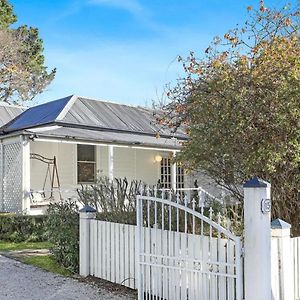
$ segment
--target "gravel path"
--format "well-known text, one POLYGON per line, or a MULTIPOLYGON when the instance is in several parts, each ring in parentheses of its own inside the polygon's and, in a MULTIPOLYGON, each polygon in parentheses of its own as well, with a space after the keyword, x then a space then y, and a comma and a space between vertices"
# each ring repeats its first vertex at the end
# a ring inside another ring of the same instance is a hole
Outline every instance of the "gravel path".
POLYGON ((104 289, 69 278, 54 274, 43 270, 0 255, 0 299, 27 300, 77 300, 75 299, 86 300, 103 299, 118 300, 133 299, 129 297, 114 294, 104 289))

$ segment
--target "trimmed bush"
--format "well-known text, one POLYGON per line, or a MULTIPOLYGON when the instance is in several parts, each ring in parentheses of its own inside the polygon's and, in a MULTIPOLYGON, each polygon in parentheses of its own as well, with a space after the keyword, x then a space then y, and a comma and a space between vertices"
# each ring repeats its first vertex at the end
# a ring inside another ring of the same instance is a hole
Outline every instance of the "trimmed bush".
POLYGON ((79 267, 79 219, 78 208, 75 202, 70 200, 68 201, 50 204, 48 210, 47 228, 49 236, 49 241, 54 245, 51 249, 54 255, 57 262, 69 270, 74 273, 78 273, 79 267))
POLYGON ((46 241, 47 237, 46 226, 47 216, 30 216, 22 215, 4 214, 0 214, 0 241, 19 242, 35 242, 46 241))

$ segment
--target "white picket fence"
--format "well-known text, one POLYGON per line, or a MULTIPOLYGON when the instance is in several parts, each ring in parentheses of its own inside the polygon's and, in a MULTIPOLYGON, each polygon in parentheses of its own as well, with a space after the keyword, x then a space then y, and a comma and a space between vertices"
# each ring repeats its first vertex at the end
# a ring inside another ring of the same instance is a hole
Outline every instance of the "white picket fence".
MULTIPOLYGON (((213 225, 218 229, 217 239, 212 233, 212 226, 209 227, 209 235, 204 235, 201 227, 201 234, 194 230, 187 231, 188 211, 192 214, 194 210, 190 209, 185 201, 186 210, 183 216, 185 232, 180 231, 180 225, 175 232, 171 225, 164 228, 166 213, 161 214, 161 229, 155 212, 153 225, 149 214, 152 206, 139 207, 141 211, 148 215, 146 222, 138 215, 138 231, 137 226, 100 221, 96 220, 96 210, 89 206, 85 206, 80 212, 80 275, 85 276, 91 275, 135 289, 139 289, 139 299, 149 298, 154 299, 168 299, 239 300, 243 299, 250 300, 256 299, 271 300, 300 300, 300 237, 290 238, 290 225, 279 219, 273 221, 271 231, 270 204, 270 184, 254 178, 244 185, 245 202, 245 238, 243 242, 245 255, 243 271, 237 263, 241 261, 242 254, 240 244, 233 244, 234 238, 226 234, 225 230, 217 223, 213 225), (238 279, 244 281, 244 295, 237 292, 238 279), (187 297, 192 289, 192 297, 187 297), (238 276, 237 268, 241 271, 238 276)), ((211 219, 201 215, 200 222, 204 221, 211 225, 211 219)), ((161 211, 165 212, 166 201, 161 198, 161 211)), ((172 209, 168 209, 169 219, 173 216, 172 209)), ((196 201, 191 201, 193 209, 196 201)), ((177 203, 176 208, 182 208, 177 203)), ((156 204, 153 211, 156 212, 156 204)), ((177 213, 177 225, 179 216, 177 213)))
POLYGON ((271 263, 272 271, 272 296, 274 300, 279 300, 300 299, 300 237, 293 238, 285 237, 285 241, 282 241, 282 238, 272 238, 271 249, 272 265, 271 263))
MULTIPOLYGON (((92 219, 90 222, 90 250, 89 275, 97 277, 135 289, 137 288, 136 275, 137 270, 136 259, 136 226, 102 221, 92 219)), ((168 230, 149 229, 144 227, 144 232, 145 244, 156 249, 156 255, 161 256, 166 255, 165 250, 164 243, 171 243, 178 244, 177 249, 181 249, 179 245, 187 243, 189 250, 184 256, 185 260, 197 260, 201 261, 211 253, 210 259, 212 262, 219 260, 225 265, 219 270, 222 272, 222 268, 227 269, 228 277, 219 279, 218 276, 206 275, 211 277, 211 281, 203 280, 204 284, 193 288, 199 290, 199 294, 218 294, 220 299, 234 299, 235 290, 234 277, 235 272, 234 267, 235 258, 234 243, 228 239, 221 239, 218 245, 218 238, 210 238, 206 236, 195 235, 189 234, 186 241, 186 235, 182 233, 173 231, 171 234, 168 230), (155 239, 156 236, 162 237, 159 239, 155 239)), ((150 282, 150 275, 145 280, 145 292, 149 291, 150 287, 154 288, 155 293, 159 295, 160 291, 168 289, 174 293, 176 292, 176 286, 183 278, 184 274, 179 278, 175 277, 177 272, 171 271, 167 273, 159 268, 151 271, 155 273, 156 282, 150 282), (163 285, 168 285, 168 287, 163 288, 163 285)), ((145 264, 146 274, 150 271, 150 267, 147 267, 147 261, 150 265, 151 257, 149 256, 145 264)), ((190 272, 185 272, 187 277, 192 275, 190 272)), ((201 282, 200 277, 205 275, 199 275, 198 282, 201 282)), ((162 266, 168 262, 162 261, 162 266)), ((175 253, 178 258, 180 253, 175 253)), ((196 280, 194 284, 198 284, 196 280)))
POLYGON ((292 238, 291 241, 291 245, 292 251, 291 255, 293 259, 292 262, 293 268, 292 272, 294 275, 294 291, 295 299, 300 299, 300 237, 296 237, 298 238, 292 238))
POLYGON ((219 239, 212 237, 193 234, 188 234, 172 231, 144 228, 145 250, 141 264, 143 277, 142 280, 142 291, 147 300, 147 295, 153 295, 155 299, 194 299, 196 294, 199 299, 216 299, 220 300, 231 299, 235 299, 235 282, 236 278, 235 259, 235 246, 234 242, 228 239, 219 239))
POLYGON ((135 289, 136 287, 136 265, 135 244, 136 226, 95 220, 91 220, 90 227, 90 275, 129 287, 135 289))
MULTIPOLYGON (((89 244, 89 275, 104 279, 133 289, 137 289, 136 275, 137 269, 136 254, 136 226, 102 221, 90 219, 89 244)), ((272 256, 272 298, 278 300, 289 299, 284 293, 287 278, 285 272, 289 272, 294 288, 294 299, 300 299, 300 237, 290 239, 290 250, 291 268, 287 270, 284 266, 287 262, 283 256, 285 251, 282 244, 278 238, 272 238, 271 254, 272 256)), ((233 243, 226 239, 221 239, 221 245, 217 245, 217 239, 212 237, 212 261, 217 258, 222 260, 228 265, 233 264, 234 258, 233 243), (227 244, 232 250, 226 253, 227 244)), ((229 296, 234 294, 234 281, 228 280, 217 282, 217 278, 211 281, 209 286, 199 286, 199 293, 204 292, 212 294, 217 290, 219 295, 227 293, 229 295, 228 299, 233 298, 229 296)), ((201 241, 201 236, 197 236, 189 235, 191 248, 189 254, 189 258, 196 260, 201 253, 193 250, 202 248, 207 250, 206 255, 208 254, 209 237, 205 237, 201 241)), ((149 289, 150 285, 156 284, 155 289, 158 291, 163 290, 162 285, 169 283, 163 278, 170 275, 162 273, 158 268, 155 275, 157 280, 154 284, 146 280, 145 291, 149 289)), ((158 241, 156 250, 164 254, 163 241, 168 242, 168 231, 159 234, 164 238, 158 241)), ((154 229, 152 229, 152 233, 145 227, 144 237, 147 242, 153 239, 154 229)), ((171 240, 180 244, 181 240, 181 233, 173 232, 171 240)), ((173 278, 174 282, 170 284, 170 289, 176 292, 176 282, 179 278, 173 278)), ((155 247, 154 242, 151 247, 155 247)))

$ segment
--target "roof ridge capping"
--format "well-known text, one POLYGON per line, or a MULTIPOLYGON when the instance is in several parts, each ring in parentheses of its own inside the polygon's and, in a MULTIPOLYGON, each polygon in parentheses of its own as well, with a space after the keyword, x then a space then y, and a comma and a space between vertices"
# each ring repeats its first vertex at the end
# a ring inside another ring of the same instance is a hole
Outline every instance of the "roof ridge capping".
POLYGON ((3 101, 0 101, 0 106, 6 107, 19 108, 24 109, 28 109, 28 107, 21 105, 15 104, 11 104, 7 102, 3 101))
POLYGON ((57 99, 46 102, 36 105, 29 107, 28 106, 28 110, 31 109, 37 108, 42 106, 46 106, 52 104, 54 102, 56 102, 64 100, 68 98, 69 98, 68 103, 74 96, 73 94, 71 95, 57 99))
POLYGON ((63 120, 63 119, 66 115, 75 102, 79 97, 75 95, 68 96, 70 97, 70 98, 67 103, 58 115, 55 120, 55 121, 59 121, 63 120))

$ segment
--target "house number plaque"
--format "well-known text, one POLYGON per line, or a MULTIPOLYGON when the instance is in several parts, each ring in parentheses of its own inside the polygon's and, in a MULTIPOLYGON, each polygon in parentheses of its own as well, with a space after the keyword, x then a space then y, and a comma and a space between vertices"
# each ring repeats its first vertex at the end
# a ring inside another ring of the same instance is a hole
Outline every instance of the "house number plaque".
POLYGON ((263 214, 267 214, 267 213, 271 212, 271 199, 262 199, 261 204, 261 210, 263 214))

